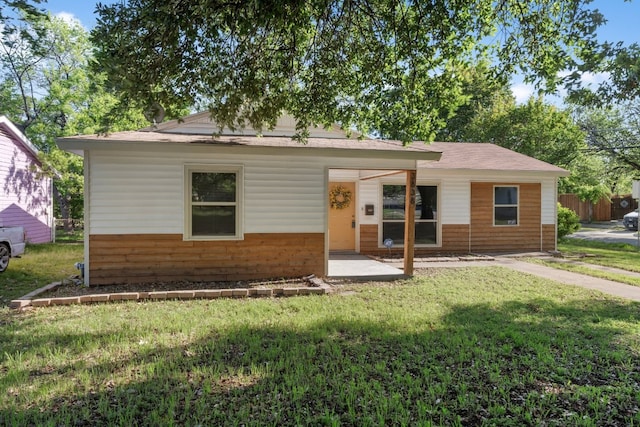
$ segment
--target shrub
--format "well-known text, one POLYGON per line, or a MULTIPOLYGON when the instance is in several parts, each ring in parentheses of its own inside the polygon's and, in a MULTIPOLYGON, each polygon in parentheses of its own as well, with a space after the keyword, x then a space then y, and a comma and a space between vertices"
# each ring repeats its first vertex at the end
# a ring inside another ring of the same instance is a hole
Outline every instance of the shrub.
POLYGON ((580 225, 579 218, 578 214, 574 211, 568 208, 561 206, 559 202, 558 205, 557 219, 558 227, 558 238, 562 238, 580 229, 580 225))

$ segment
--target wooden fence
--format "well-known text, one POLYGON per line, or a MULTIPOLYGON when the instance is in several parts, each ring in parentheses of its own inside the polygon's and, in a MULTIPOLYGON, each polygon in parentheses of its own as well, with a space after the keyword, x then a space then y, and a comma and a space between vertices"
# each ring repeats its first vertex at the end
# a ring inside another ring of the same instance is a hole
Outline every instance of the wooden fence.
POLYGON ((563 194, 558 197, 559 203, 563 206, 573 210, 579 215, 581 222, 588 222, 591 208, 591 221, 600 221, 621 220, 626 213, 636 210, 638 206, 637 201, 632 198, 631 195, 620 195, 612 196, 610 200, 603 198, 595 205, 589 202, 581 202, 575 194, 563 194))
POLYGON ((605 198, 600 200, 598 203, 594 204, 586 201, 584 202, 579 200, 578 196, 574 194, 560 194, 558 200, 561 205, 574 211, 579 215, 581 222, 598 221, 611 221, 611 202, 605 198))

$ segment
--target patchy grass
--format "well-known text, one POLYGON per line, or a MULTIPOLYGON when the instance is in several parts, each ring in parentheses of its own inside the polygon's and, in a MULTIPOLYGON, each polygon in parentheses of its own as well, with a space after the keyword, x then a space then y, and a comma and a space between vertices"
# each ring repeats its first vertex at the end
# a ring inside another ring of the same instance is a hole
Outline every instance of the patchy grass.
POLYGON ((466 269, 428 270, 412 280, 392 283, 348 285, 335 295, 269 299, 173 301, 58 307, 33 310, 20 314, 0 310, 0 373, 0 420, 9 425, 365 425, 634 425, 640 423, 640 305, 575 287, 561 285, 505 269, 479 267, 466 269))
POLYGON ((28 245, 24 255, 20 258, 11 259, 7 270, 0 275, 0 307, 7 306, 10 300, 20 297, 42 286, 79 273, 74 267, 74 263, 83 261, 83 246, 79 244, 66 244, 56 243, 54 244, 46 244, 28 245))
POLYGON ((57 243, 83 243, 84 233, 83 229, 75 229, 71 231, 66 231, 62 229, 56 229, 56 235, 55 233, 57 243))
POLYGON ((630 271, 640 272, 640 264, 638 261, 640 254, 638 248, 633 245, 617 243, 609 243, 573 238, 566 238, 558 241, 558 250, 564 254, 570 256, 580 257, 580 261, 593 264, 617 268, 630 271), (582 256, 586 254, 592 255, 587 257, 582 256))
MULTIPOLYGON (((583 265, 570 262, 556 261, 532 258, 526 260, 529 262, 536 263, 559 269, 587 275, 589 276, 596 277, 635 286, 640 286, 640 277, 631 276, 627 274, 601 270, 587 265, 583 265)), ((591 264, 595 266, 597 264, 591 264)))

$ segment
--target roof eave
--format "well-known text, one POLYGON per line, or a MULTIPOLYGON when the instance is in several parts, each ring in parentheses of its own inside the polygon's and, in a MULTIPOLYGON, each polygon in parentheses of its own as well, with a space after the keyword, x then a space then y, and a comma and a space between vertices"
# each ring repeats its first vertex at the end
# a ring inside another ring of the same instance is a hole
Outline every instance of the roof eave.
MULTIPOLYGON (((321 156, 341 158, 356 158, 391 159, 425 161, 436 161, 440 160, 442 153, 433 151, 390 150, 378 149, 353 149, 329 147, 311 147, 305 144, 298 147, 261 146, 235 145, 191 143, 172 143, 171 147, 208 147, 217 153, 230 154, 251 152, 256 154, 273 155, 312 156, 321 156)), ((70 139, 63 138, 57 140, 57 144, 61 149, 81 155, 85 151, 93 149, 120 149, 124 147, 146 146, 151 144, 167 147, 167 142, 131 141, 99 141, 76 138, 70 139)))
POLYGON ((40 160, 38 158, 38 152, 37 148, 33 145, 23 132, 18 129, 6 116, 0 116, 0 125, 4 125, 14 137, 18 141, 19 141, 24 148, 33 156, 34 160, 40 164, 40 160))

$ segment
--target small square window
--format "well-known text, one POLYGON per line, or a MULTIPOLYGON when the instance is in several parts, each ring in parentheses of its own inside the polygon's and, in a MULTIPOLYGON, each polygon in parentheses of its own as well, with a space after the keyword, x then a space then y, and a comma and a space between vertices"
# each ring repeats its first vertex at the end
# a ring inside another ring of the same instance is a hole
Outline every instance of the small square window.
POLYGON ((518 225, 518 213, 519 209, 518 188, 517 186, 494 186, 494 225, 499 226, 511 226, 518 225))
POLYGON ((236 239, 241 238, 240 222, 241 214, 240 194, 242 177, 240 168, 204 166, 187 166, 185 169, 186 193, 191 196, 186 199, 185 228, 185 237, 189 239, 236 239))

